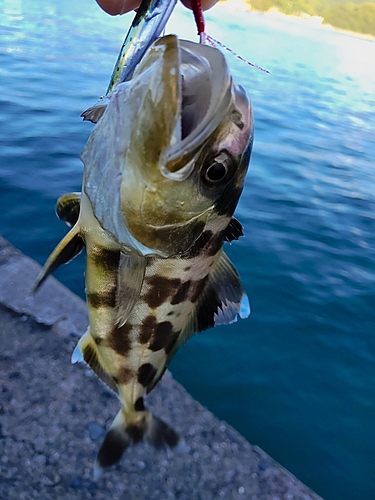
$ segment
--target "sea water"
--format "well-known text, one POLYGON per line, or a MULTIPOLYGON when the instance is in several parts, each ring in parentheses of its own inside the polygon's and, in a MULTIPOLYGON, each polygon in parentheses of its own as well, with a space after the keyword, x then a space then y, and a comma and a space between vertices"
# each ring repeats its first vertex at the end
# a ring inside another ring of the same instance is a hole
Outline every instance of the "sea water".
MULTIPOLYGON (((236 215, 244 226, 245 237, 225 248, 240 273, 252 307, 250 319, 198 334, 184 346, 170 365, 174 375, 195 398, 242 433, 251 443, 257 444, 326 499, 353 500, 375 498, 375 178, 375 42, 296 19, 237 11, 238 3, 230 1, 207 12, 207 32, 250 61, 268 69, 272 74, 264 74, 226 53, 234 77, 251 95, 255 119, 255 142, 249 173, 236 215)), ((67 229, 54 215, 55 199, 63 193, 80 190, 82 167, 79 157, 93 125, 82 122, 78 115, 104 93, 122 41, 133 15, 113 19, 101 12, 94 1, 0 0, 0 233, 19 248, 42 264, 67 229)), ((84 296, 83 255, 54 274, 80 296, 84 296)), ((167 29, 184 36, 187 30, 196 40, 192 15, 181 6, 167 29)))

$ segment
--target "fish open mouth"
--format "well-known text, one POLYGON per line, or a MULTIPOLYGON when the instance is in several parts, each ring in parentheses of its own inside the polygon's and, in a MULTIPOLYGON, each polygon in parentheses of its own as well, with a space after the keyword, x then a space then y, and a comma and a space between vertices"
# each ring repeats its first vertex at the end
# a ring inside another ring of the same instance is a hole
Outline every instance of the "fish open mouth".
POLYGON ((183 180, 188 173, 188 165, 194 156, 223 120, 227 114, 231 103, 232 95, 231 89, 232 85, 224 56, 218 51, 209 47, 178 39, 172 35, 171 42, 179 53, 179 66, 178 70, 180 75, 179 87, 177 91, 181 94, 174 138, 168 152, 165 168, 161 168, 164 176, 175 179, 177 174, 178 180, 183 180))
MULTIPOLYGON (((140 129, 146 132, 141 137, 150 148, 151 137, 159 136, 160 156, 156 160, 164 177, 174 180, 185 180, 191 171, 194 156, 223 120, 227 114, 232 101, 232 82, 224 56, 217 50, 210 47, 179 39, 174 35, 168 35, 158 40, 149 50, 144 58, 135 69, 130 85, 134 85, 138 82, 150 82, 144 91, 141 111, 134 124, 140 129)), ((140 139, 139 133, 136 140, 140 139)), ((154 149, 158 149, 154 143, 154 149)))
POLYGON ((187 41, 180 41, 179 46, 181 58, 180 72, 181 76, 181 90, 182 96, 181 117, 182 141, 190 135, 189 140, 195 140, 192 136, 199 137, 204 130, 204 136, 209 135, 212 131, 223 119, 228 110, 231 97, 230 86, 231 82, 224 57, 219 51, 187 41))

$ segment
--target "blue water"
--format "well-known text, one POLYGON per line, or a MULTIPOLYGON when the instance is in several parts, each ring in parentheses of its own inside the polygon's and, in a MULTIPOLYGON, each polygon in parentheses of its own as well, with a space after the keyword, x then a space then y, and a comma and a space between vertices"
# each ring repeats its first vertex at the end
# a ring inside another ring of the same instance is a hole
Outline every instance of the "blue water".
MULTIPOLYGON (((170 366, 176 378, 198 399, 220 417, 228 421, 253 443, 258 444, 327 500, 375 499, 375 166, 375 42, 294 20, 233 11, 231 3, 218 6, 207 15, 207 31, 248 59, 271 70, 271 76, 253 69, 231 56, 227 58, 236 80, 245 86, 252 98, 255 116, 255 144, 249 173, 237 214, 245 229, 246 237, 226 249, 240 272, 251 301, 251 319, 196 335, 178 354, 170 366)), ((130 17, 112 19, 101 12, 93 0, 68 1, 0 0, 0 233, 27 254, 42 263, 67 229, 54 215, 54 201, 62 193, 80 189, 82 168, 79 156, 93 126, 82 122, 78 115, 104 92, 130 17)), ((55 274, 77 294, 83 295, 83 256, 55 274)), ((190 14, 181 8, 171 24, 171 31, 184 34, 188 26, 193 36, 195 29, 190 14)))

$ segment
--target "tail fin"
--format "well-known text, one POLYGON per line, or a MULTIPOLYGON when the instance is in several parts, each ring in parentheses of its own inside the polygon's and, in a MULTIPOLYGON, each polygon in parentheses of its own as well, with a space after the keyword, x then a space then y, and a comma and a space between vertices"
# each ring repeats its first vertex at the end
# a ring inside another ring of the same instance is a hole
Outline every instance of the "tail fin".
POLYGON ((124 452, 129 446, 134 445, 142 441, 146 442, 157 448, 174 448, 182 452, 186 446, 184 440, 171 428, 164 422, 147 411, 141 411, 125 414, 123 407, 118 413, 113 422, 110 429, 105 438, 98 453, 94 467, 94 477, 96 480, 100 478, 104 469, 116 463, 121 457, 124 452))

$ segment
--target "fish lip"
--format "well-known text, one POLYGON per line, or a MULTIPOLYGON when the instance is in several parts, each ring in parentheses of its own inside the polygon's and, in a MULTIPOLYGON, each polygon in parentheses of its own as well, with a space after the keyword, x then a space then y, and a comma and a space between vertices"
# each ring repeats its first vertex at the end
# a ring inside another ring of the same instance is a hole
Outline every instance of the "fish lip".
MULTIPOLYGON (((164 162, 160 166, 161 173, 168 179, 181 181, 186 179, 193 170, 196 159, 207 142, 224 120, 228 113, 233 100, 233 84, 224 55, 216 49, 185 40, 179 40, 180 60, 181 58, 180 68, 176 68, 183 77, 185 88, 181 90, 182 98, 189 95, 189 86, 196 87, 198 82, 200 86, 196 89, 199 94, 198 98, 203 95, 209 103, 202 118, 198 121, 190 132, 168 148, 164 162), (189 72, 194 74, 189 81, 189 72), (195 74, 199 77, 194 79, 195 74)), ((200 109, 196 110, 193 109, 189 111, 192 116, 195 112, 201 113, 200 109)), ((183 121, 184 110, 181 105, 180 113, 183 121)))

